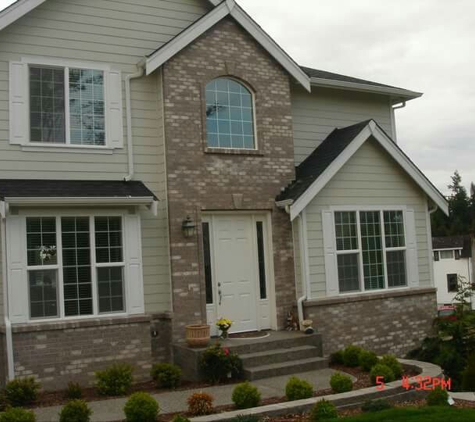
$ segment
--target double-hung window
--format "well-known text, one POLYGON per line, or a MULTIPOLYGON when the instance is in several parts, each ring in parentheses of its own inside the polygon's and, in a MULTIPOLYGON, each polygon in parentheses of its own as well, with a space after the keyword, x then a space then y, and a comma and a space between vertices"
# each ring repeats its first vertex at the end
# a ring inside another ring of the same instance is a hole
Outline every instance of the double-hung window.
POLYGON ((334 214, 339 292, 344 293, 377 290, 407 286, 406 241, 404 218, 403 212, 398 210, 392 211, 379 211, 338 211, 334 214))
POLYGON ((121 216, 67 216, 63 217, 26 217, 27 272, 29 299, 29 316, 30 320, 66 317, 79 317, 119 313, 124 313, 126 309, 124 270, 125 268, 123 230, 123 220, 121 216))

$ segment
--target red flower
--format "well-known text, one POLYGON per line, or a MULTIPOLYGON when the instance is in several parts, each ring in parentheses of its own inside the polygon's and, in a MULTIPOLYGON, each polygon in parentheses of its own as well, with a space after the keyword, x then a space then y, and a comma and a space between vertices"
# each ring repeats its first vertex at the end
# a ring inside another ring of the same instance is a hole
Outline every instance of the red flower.
POLYGON ((227 356, 228 356, 230 352, 229 349, 225 348, 224 350, 224 354, 227 356))

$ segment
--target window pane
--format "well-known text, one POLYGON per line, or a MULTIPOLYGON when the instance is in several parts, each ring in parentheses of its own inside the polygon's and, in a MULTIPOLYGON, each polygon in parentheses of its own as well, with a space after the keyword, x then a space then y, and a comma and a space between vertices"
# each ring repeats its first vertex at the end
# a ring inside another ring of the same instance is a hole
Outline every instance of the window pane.
POLYGON ((251 92, 241 84, 231 79, 223 78, 219 78, 209 83, 206 88, 206 107, 207 129, 207 139, 209 147, 247 149, 251 149, 255 148, 252 96, 251 92))
POLYGON ((385 287, 384 276, 384 268, 381 231, 380 212, 377 211, 373 212, 360 212, 360 224, 361 230, 363 263, 365 287, 366 290, 373 290, 382 289, 385 287))
POLYGON ((454 257, 453 250, 450 250, 446 251, 440 251, 440 259, 453 259, 454 257))
POLYGON ((388 285, 390 287, 401 287, 407 285, 406 272, 406 255, 405 251, 387 251, 387 263, 388 285))
POLYGON ((123 273, 123 267, 114 267, 112 268, 98 268, 97 272, 98 282, 99 309, 99 313, 125 312, 123 273))
POLYGON ((347 254, 343 255, 338 255, 338 266, 339 288, 339 292, 344 292, 359 291, 360 289, 359 275, 358 254, 347 254))
POLYGON ((122 228, 122 221, 121 217, 95 217, 95 224, 96 262, 101 263, 116 263, 123 262, 122 228))
POLYGON ((29 68, 30 84, 30 142, 61 143, 65 143, 65 117, 64 94, 64 69, 34 66, 29 68))
POLYGON ((66 217, 61 219, 62 231, 63 273, 65 316, 91 315, 93 312, 92 285, 90 255, 89 217, 66 217))
POLYGON ((447 274, 447 280, 448 288, 448 292, 452 293, 456 293, 458 290, 458 275, 456 274, 447 274))
POLYGON ((210 233, 210 228, 209 223, 206 222, 202 224, 203 236, 204 263, 205 276, 206 294, 206 304, 213 304, 213 290, 212 277, 211 256, 210 233))
POLYGON ((260 299, 267 299, 266 271, 265 260, 264 236, 263 227, 263 222, 256 222, 257 237, 258 255, 259 271, 260 293, 260 299))
POLYGON ((104 78, 103 72, 96 70, 70 69, 69 78, 70 108, 71 134, 71 143, 83 145, 105 145, 104 78))
POLYGON ((57 270, 38 271, 29 271, 28 275, 29 281, 30 319, 43 318, 58 317, 57 282, 57 270))
POLYGON ((400 247, 404 247, 405 245, 404 226, 403 215, 402 211, 386 211, 384 215, 385 239, 387 248, 400 247))
POLYGON ((336 234, 337 250, 358 250, 358 238, 356 222, 356 212, 335 212, 335 226, 336 234))
POLYGON ((53 217, 41 217, 37 218, 26 218, 27 230, 27 258, 28 266, 34 266, 55 265, 57 264, 56 219, 53 217))

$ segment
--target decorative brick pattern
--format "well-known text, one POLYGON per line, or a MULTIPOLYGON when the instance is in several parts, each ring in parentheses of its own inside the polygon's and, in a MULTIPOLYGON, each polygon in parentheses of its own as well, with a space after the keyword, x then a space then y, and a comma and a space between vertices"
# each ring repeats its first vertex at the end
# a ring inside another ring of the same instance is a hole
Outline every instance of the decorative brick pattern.
POLYGON ((437 302, 435 289, 416 289, 412 291, 387 293, 357 297, 340 298, 311 301, 306 304, 306 316, 314 321, 314 326, 323 337, 324 354, 327 355, 351 344, 358 345, 381 354, 390 353, 402 357, 409 351, 419 346, 422 340, 432 334, 432 322, 436 316, 437 302))
POLYGON ((185 325, 206 322, 204 282, 200 231, 194 239, 184 239, 181 225, 188 214, 201 227, 201 213, 205 211, 244 211, 255 210, 272 212, 272 226, 276 295, 279 325, 284 326, 285 314, 295 303, 294 271, 291 226, 288 214, 275 208, 275 197, 295 176, 289 76, 256 42, 231 19, 225 19, 164 65, 164 99, 171 261, 175 317, 173 334, 175 341, 183 341, 185 325), (212 79, 227 75, 243 80, 254 91, 258 150, 249 153, 234 150, 222 153, 206 148, 204 91, 206 84, 212 79))

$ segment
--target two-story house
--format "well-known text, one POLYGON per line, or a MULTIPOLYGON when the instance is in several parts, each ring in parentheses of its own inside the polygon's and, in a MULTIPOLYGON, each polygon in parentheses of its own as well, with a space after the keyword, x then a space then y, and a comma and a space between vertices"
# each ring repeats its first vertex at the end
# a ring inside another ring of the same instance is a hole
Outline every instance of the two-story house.
POLYGON ((326 353, 353 342, 377 351, 401 354, 417 345, 428 332, 436 312, 429 213, 437 207, 447 212, 447 201, 396 144, 395 108, 421 96, 416 92, 299 66, 234 0, 80 0, 20 0, 0 13, 0 97, 1 343, 2 379, 34 374, 47 390, 58 388, 70 381, 91 382, 94 371, 120 360, 136 364, 136 377, 146 377, 152 362, 171 359, 171 344, 183 341, 186 324, 214 323, 219 316, 232 319, 237 332, 283 329, 287 312, 296 309, 300 319, 310 318, 323 338, 326 353))

